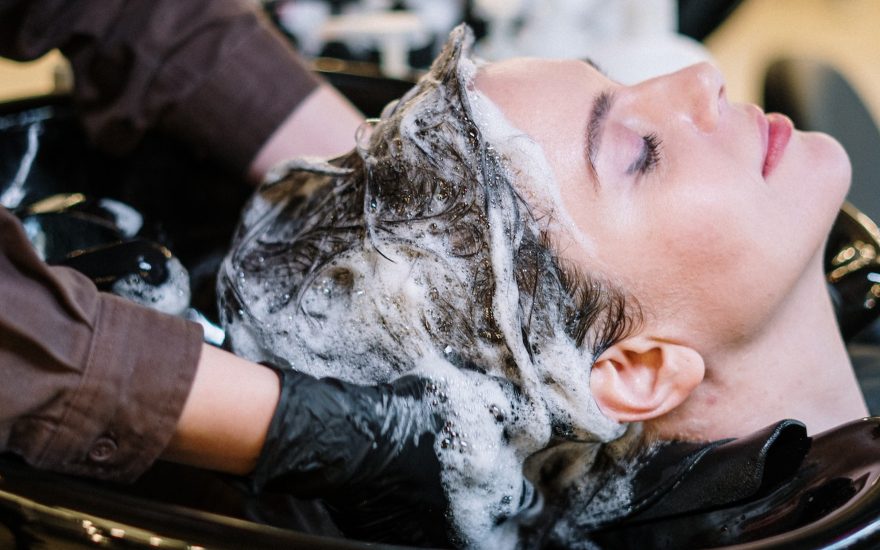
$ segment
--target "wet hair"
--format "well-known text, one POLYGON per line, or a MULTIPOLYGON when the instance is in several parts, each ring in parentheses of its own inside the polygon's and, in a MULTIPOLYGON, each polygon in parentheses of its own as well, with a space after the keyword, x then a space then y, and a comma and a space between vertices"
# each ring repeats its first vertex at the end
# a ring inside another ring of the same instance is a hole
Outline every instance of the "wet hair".
MULTIPOLYGON (((255 359, 367 383, 387 380, 411 369, 419 357, 434 352, 460 368, 473 369, 520 382, 525 363, 539 364, 542 352, 562 341, 582 351, 591 363, 605 349, 628 334, 639 321, 638 310, 624 292, 606 281, 568 267, 555 252, 547 230, 549 214, 535 212, 517 192, 514 182, 519 170, 479 129, 470 101, 473 66, 462 63, 471 42, 467 29, 458 29, 425 77, 361 135, 356 151, 328 162, 298 160, 277 168, 249 203, 219 278, 222 317, 234 352, 255 359)), ((556 433, 564 436, 570 425, 561 413, 553 420, 556 433)), ((550 371, 538 369, 543 383, 554 384, 550 371)))

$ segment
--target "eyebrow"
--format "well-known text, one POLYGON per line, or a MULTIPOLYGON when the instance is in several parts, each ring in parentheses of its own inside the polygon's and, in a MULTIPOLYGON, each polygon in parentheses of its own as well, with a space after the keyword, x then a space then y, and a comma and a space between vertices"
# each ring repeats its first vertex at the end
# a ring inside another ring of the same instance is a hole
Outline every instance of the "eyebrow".
POLYGON ((599 66, 597 62, 592 59, 588 57, 585 57, 580 60, 588 65, 602 74, 607 77, 606 71, 599 66))
POLYGON ((599 152, 605 121, 614 101, 614 94, 609 90, 603 90, 596 95, 593 100, 589 118, 586 126, 585 137, 587 145, 585 149, 586 158, 588 166, 593 178, 594 185, 598 188, 600 184, 597 171, 595 165, 595 160, 599 152))

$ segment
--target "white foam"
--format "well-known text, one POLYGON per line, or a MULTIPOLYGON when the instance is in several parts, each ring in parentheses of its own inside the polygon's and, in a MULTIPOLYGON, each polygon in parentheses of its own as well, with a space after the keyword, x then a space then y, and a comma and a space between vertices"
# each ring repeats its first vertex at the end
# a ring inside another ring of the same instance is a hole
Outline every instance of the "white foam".
MULTIPOLYGON (((518 542, 516 521, 503 521, 515 513, 523 493, 523 465, 528 457, 549 445, 554 419, 572 428, 569 436, 586 445, 614 440, 626 429, 602 414, 589 390, 589 377, 594 350, 577 348, 558 319, 553 338, 542 340, 540 354, 528 353, 522 338, 518 288, 513 271, 514 248, 519 237, 504 220, 517 197, 503 191, 488 209, 490 256, 494 290, 491 315, 503 335, 504 346, 478 338, 475 350, 467 350, 486 371, 460 369, 447 359, 457 353, 453 345, 435 341, 446 329, 436 326, 444 317, 438 306, 453 312, 470 312, 470 259, 451 257, 442 241, 420 233, 416 247, 403 238, 368 230, 363 245, 338 255, 303 285, 300 296, 289 296, 274 283, 266 286, 250 282, 228 256, 223 268, 247 309, 227 320, 227 331, 236 353, 255 360, 287 361, 296 369, 318 376, 333 376, 352 382, 369 384, 391 380, 410 371, 434 380, 439 393, 435 405, 454 422, 452 432, 439 433, 436 442, 453 522, 466 546, 476 548, 515 548, 518 542), (511 354, 515 369, 510 369, 505 350, 511 354)), ((512 165, 519 191, 531 205, 553 213, 552 221, 563 228, 573 225, 564 208, 547 159, 536 142, 511 125, 495 105, 471 86, 477 65, 464 57, 458 69, 468 88, 473 117, 485 139, 512 165)), ((246 248, 289 203, 274 196, 271 203, 258 195, 242 218, 249 231, 236 246, 246 248)), ((403 119, 400 135, 416 135, 417 110, 403 119)), ((323 179, 306 179, 295 194, 308 195, 323 179)), ((628 498, 625 479, 613 494, 620 497, 611 507, 628 498)), ((273 172, 273 181, 283 181, 290 164, 273 172)))
POLYGON ((592 254, 595 250, 595 245, 573 220, 561 196, 559 183, 542 147, 532 137, 512 124, 494 102, 481 92, 473 87, 469 91, 469 98, 473 107, 474 118, 484 137, 498 149, 499 153, 507 159, 517 172, 513 180, 516 184, 518 192, 536 213, 547 214, 544 218, 545 228, 574 239, 585 254, 592 254))
POLYGON ((166 261, 166 269, 168 269, 168 276, 165 283, 157 286, 147 283, 140 275, 133 273, 116 281, 111 288, 113 293, 135 302, 167 314, 176 315, 182 315, 189 305, 191 295, 188 272, 177 259, 172 257, 166 261))
MULTIPOLYGON (((602 414, 589 389, 589 375, 593 360, 592 350, 577 349, 570 339, 557 336, 542 352, 533 370, 519 335, 519 324, 516 318, 517 300, 511 295, 505 298, 496 299, 496 307, 504 307, 507 311, 500 317, 506 320, 505 334, 508 345, 516 347, 517 365, 532 372, 526 379, 542 386, 533 390, 550 406, 555 415, 570 415, 572 424, 580 438, 607 441, 617 438, 623 433, 624 427, 602 414)), ((552 213, 546 218, 549 231, 557 233, 575 227, 563 204, 556 179, 541 146, 521 130, 513 126, 493 102, 472 87, 468 87, 473 117, 483 136, 512 166, 516 173, 511 180, 516 182, 518 192, 533 209, 552 213)), ((503 210, 510 205, 498 204, 491 208, 489 214, 492 227, 493 266, 512 266, 511 249, 504 241, 507 235, 502 230, 503 210)), ((511 294, 517 290, 511 273, 496 269, 496 286, 511 294)), ((582 236, 584 253, 588 254, 592 246, 580 230, 565 233, 582 236)), ((565 333, 560 327, 556 335, 565 333)), ((466 74, 475 73, 471 68, 466 74)))
POLYGON ((137 210, 126 204, 116 200, 104 198, 99 200, 100 206, 114 215, 114 225, 122 232, 124 236, 131 238, 139 232, 143 225, 143 217, 137 210))
POLYGON ((515 548, 518 538, 518 527, 515 521, 504 521, 516 514, 523 495, 522 465, 529 451, 506 442, 519 423, 528 429, 529 422, 522 419, 531 417, 530 404, 522 396, 516 397, 504 380, 460 369, 436 355, 423 358, 413 371, 434 381, 439 397, 433 405, 445 412, 449 422, 437 438, 435 449, 443 467, 443 480, 451 506, 452 519, 462 537, 462 542, 466 547, 492 549, 515 548))

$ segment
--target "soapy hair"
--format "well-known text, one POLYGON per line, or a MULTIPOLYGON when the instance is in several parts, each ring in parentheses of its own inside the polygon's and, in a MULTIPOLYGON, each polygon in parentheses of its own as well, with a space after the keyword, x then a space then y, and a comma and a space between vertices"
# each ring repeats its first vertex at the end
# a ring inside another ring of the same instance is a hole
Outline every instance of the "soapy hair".
MULTIPOLYGON (((633 329, 639 317, 624 293, 606 282, 566 267, 554 252, 543 220, 538 219, 518 194, 512 181, 517 171, 482 135, 473 119, 467 97, 470 78, 461 74, 462 51, 469 47, 468 30, 457 30, 429 72, 407 95, 387 110, 354 152, 328 163, 298 161, 276 168, 248 207, 220 281, 221 309, 234 346, 259 359, 301 363, 310 359, 333 362, 348 354, 342 344, 335 355, 323 347, 309 354, 310 344, 294 331, 294 321, 310 320, 326 328, 352 326, 345 319, 358 313, 314 298, 320 294, 348 304, 355 292, 384 291, 358 282, 368 276, 364 262, 384 260, 375 270, 415 263, 431 266, 415 276, 428 293, 417 316, 418 326, 396 332, 388 311, 372 311, 378 324, 386 323, 381 345, 367 345, 371 356, 345 357, 345 369, 353 380, 375 382, 356 374, 358 362, 385 361, 389 375, 406 371, 413 353, 425 353, 425 342, 414 343, 413 336, 428 336, 428 346, 444 352, 457 365, 486 370, 488 361, 516 370, 495 313, 497 293, 489 210, 503 204, 502 238, 511 251, 509 270, 517 286, 519 335, 530 357, 541 352, 542 344, 563 335, 594 358, 633 329), (248 289, 259 289, 261 296, 248 296, 248 289), (352 262, 365 269, 352 269, 352 262)), ((359 337, 337 330, 340 344, 359 337)), ((327 372, 339 377, 340 371, 332 366, 327 372)))
MULTIPOLYGON (((625 293, 599 278, 568 268, 553 250, 548 213, 538 213, 518 194, 516 183, 549 175, 522 162, 523 157, 544 155, 533 149, 514 153, 477 105, 481 100, 472 86, 476 67, 468 55, 472 39, 468 28, 457 28, 427 75, 399 101, 387 107, 381 119, 364 127, 354 152, 331 161, 295 160, 276 168, 248 204, 218 278, 222 319, 232 351, 255 361, 268 361, 312 374, 368 384, 388 381, 410 371, 432 378, 445 388, 437 397, 478 443, 467 454, 438 449, 458 540, 496 548, 523 493, 522 474, 524 459, 565 439, 571 443, 564 456, 579 463, 595 484, 605 479, 590 468, 597 451, 627 429, 601 414, 589 390, 589 371, 597 355, 632 331, 640 320, 638 309, 625 293)), ((627 492, 621 488, 601 508, 622 511, 627 492)), ((577 483, 580 493, 593 495, 577 483)), ((586 510, 585 498, 577 506, 586 510)))

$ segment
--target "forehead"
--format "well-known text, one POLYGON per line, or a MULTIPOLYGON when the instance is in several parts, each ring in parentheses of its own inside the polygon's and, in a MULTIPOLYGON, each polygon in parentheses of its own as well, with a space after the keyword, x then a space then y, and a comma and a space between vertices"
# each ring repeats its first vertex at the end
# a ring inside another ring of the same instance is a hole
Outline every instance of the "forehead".
POLYGON ((578 230, 562 195, 563 187, 590 183, 587 159, 587 131, 594 100, 602 92, 618 86, 588 62, 577 60, 552 60, 533 58, 520 58, 480 66, 474 82, 477 93, 496 108, 513 130, 500 136, 481 127, 488 139, 509 159, 515 173, 514 184, 523 199, 538 217, 558 251, 577 250, 595 258, 595 244, 590 236, 578 230))
MULTIPOLYGON (((529 181, 535 178, 516 178, 517 187, 528 196, 543 195, 543 202, 549 201, 551 207, 559 204, 554 188, 563 181, 587 181, 586 146, 586 131, 595 96, 614 84, 589 63, 579 60, 552 60, 533 58, 520 58, 483 65, 475 78, 475 89, 497 108, 510 125, 518 130, 519 138, 508 141, 521 147, 524 141, 530 142, 533 157, 537 148, 548 164, 539 181, 529 181)), ((499 143, 490 136, 490 142, 499 143)))
POLYGON ((597 86, 607 85, 611 82, 588 61, 569 59, 516 58, 508 60, 486 64, 480 67, 475 82, 477 88, 499 102, 509 102, 513 100, 531 98, 534 102, 549 94, 554 98, 565 96, 575 99, 583 94, 585 90, 597 86))
POLYGON ((549 60, 533 58, 521 58, 486 65, 480 68, 475 81, 475 87, 499 108, 508 121, 541 145, 552 164, 557 160, 563 161, 572 154, 582 151, 584 134, 594 100, 599 93, 615 85, 591 65, 581 60, 549 60))

